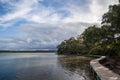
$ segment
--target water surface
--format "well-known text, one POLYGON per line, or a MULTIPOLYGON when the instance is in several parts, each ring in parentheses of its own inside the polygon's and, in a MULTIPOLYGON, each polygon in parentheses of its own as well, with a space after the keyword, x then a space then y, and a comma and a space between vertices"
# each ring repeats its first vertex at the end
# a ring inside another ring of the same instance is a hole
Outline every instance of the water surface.
POLYGON ((88 66, 88 62, 92 59, 88 57, 78 56, 59 56, 54 53, 1 53, 0 56, 0 80, 90 80, 88 75, 88 71, 86 69, 87 64, 88 66))

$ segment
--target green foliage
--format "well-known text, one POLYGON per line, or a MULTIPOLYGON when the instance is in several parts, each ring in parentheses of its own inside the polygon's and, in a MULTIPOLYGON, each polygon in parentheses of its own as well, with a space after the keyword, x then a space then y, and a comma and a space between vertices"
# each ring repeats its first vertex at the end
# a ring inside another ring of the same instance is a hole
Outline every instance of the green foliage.
POLYGON ((83 40, 83 42, 88 48, 89 49, 90 49, 95 46, 99 41, 100 43, 100 41, 103 37, 103 33, 102 29, 95 26, 95 25, 93 26, 92 26, 88 28, 82 33, 83 37, 84 42, 83 40))
POLYGON ((96 55, 105 55, 104 52, 104 48, 101 46, 97 46, 95 47, 91 49, 90 48, 89 54, 96 55))
POLYGON ((58 47, 58 54, 63 54, 61 53, 68 54, 77 54, 81 53, 82 55, 82 51, 84 47, 84 46, 81 42, 81 41, 76 39, 72 37, 72 38, 69 39, 64 41, 59 45, 58 45, 57 49, 58 47))
POLYGON ((105 48, 106 55, 112 56, 116 56, 120 55, 120 49, 119 51, 120 47, 120 38, 119 40, 120 36, 120 3, 116 5, 114 5, 109 7, 109 11, 103 15, 102 25, 102 29, 104 30, 105 35, 104 40, 104 44, 102 45, 106 47, 105 48))
POLYGON ((87 28, 81 35, 76 38, 73 37, 69 39, 64 41, 59 45, 58 46, 58 54, 95 54, 111 56, 120 56, 120 2, 119 4, 113 5, 109 7, 109 11, 103 15, 102 23, 101 25, 103 26, 99 27, 98 27, 94 25, 87 28))

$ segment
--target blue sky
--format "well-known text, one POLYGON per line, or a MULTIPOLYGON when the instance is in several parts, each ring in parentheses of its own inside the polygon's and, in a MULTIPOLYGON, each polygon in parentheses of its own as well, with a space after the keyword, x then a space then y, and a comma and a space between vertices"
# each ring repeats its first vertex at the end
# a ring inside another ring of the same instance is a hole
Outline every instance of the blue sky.
POLYGON ((83 32, 89 25, 96 24, 100 24, 101 20, 103 14, 108 11, 108 6, 113 4, 117 3, 117 0, 0 0, 0 50, 27 50, 46 49, 55 49, 58 44, 62 41, 69 38, 69 37, 76 36, 83 32))

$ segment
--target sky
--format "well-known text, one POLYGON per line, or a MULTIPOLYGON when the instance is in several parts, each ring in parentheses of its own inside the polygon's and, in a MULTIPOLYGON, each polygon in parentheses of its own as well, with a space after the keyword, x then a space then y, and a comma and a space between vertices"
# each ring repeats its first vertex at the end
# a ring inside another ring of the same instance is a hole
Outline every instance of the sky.
POLYGON ((76 37, 76 36, 81 34, 88 26, 95 24, 100 24, 102 19, 102 15, 106 12, 108 11, 108 6, 117 3, 117 0, 0 0, 0 50, 32 50, 51 49, 56 49, 56 46, 62 42, 60 41, 62 41, 71 37, 76 37))

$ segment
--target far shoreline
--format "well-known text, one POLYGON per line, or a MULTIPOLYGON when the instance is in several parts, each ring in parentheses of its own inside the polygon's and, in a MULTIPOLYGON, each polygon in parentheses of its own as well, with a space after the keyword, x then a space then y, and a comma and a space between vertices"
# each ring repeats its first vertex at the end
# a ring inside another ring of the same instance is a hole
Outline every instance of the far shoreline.
POLYGON ((29 53, 27 52, 32 53, 37 53, 41 52, 46 53, 53 52, 57 52, 57 50, 37 50, 31 51, 33 50, 29 51, 23 51, 17 50, 19 51, 15 50, 17 51, 7 50, 0 50, 0 53, 29 53))

